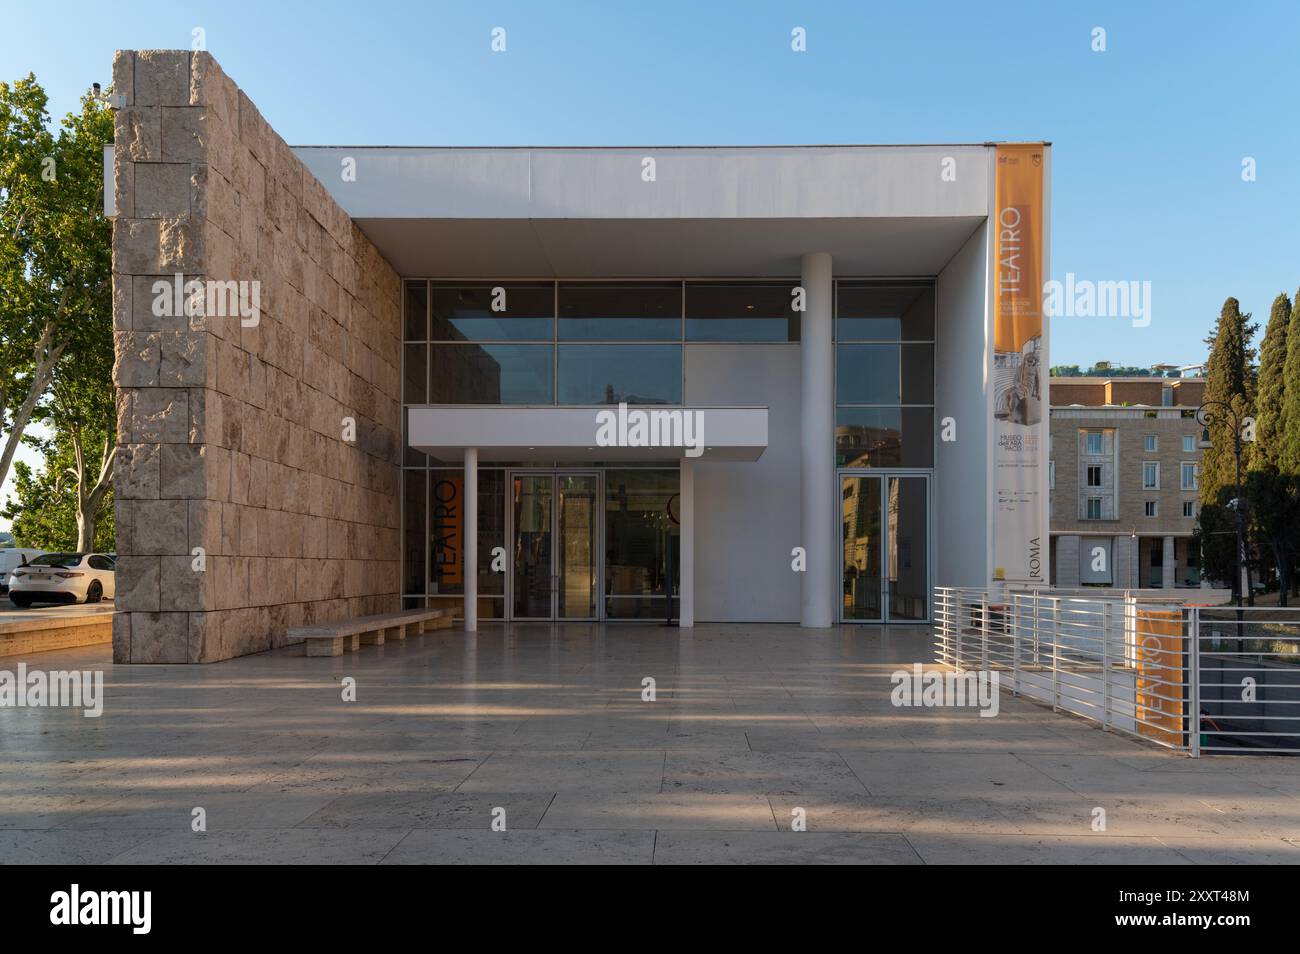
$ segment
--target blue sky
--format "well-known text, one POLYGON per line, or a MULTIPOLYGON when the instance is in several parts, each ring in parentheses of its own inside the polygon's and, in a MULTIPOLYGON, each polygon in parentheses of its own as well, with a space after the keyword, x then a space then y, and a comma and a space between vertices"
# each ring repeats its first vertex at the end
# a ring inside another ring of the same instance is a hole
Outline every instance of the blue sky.
POLYGON ((1228 294, 1263 320, 1274 295, 1300 285, 1300 4, 1116 3, 773 3, 745 2, 561 3, 231 2, 23 3, 9 10, 0 43, 0 77, 11 80, 34 70, 61 115, 91 81, 107 83, 114 48, 189 47, 194 27, 205 30, 207 46, 289 143, 481 145, 765 144, 970 142, 1043 138, 1053 142, 1051 276, 1152 282, 1152 323, 1144 329, 1118 319, 1057 319, 1052 328, 1052 363, 1203 361, 1203 339, 1228 294), (790 52, 790 30, 807 29, 808 52, 790 52), (490 52, 490 30, 507 29, 507 53, 490 52), (1107 29, 1107 52, 1091 51, 1091 30, 1107 29), (1256 158, 1258 181, 1242 182, 1241 161, 1256 158))

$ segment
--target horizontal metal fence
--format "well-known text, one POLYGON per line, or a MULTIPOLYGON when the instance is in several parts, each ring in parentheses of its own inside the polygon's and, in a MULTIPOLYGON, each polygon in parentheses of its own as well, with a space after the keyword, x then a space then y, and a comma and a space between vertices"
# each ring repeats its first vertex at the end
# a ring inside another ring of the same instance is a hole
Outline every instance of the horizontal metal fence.
POLYGON ((955 669, 998 672, 1000 684, 1015 693, 1167 747, 1191 752, 1300 752, 1300 612, 1292 610, 1209 608, 1131 594, 1090 596, 1039 590, 1026 592, 940 587, 934 589, 936 660, 955 669))

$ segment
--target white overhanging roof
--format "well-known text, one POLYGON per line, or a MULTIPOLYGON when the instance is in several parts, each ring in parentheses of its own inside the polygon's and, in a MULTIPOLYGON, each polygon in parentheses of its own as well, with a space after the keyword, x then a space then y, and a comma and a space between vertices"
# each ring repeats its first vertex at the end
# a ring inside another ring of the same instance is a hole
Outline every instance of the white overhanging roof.
POLYGON ((481 461, 676 461, 685 457, 707 460, 753 461, 759 458, 768 444, 768 409, 764 407, 691 407, 648 405, 617 406, 605 405, 562 406, 540 405, 489 406, 435 405, 408 407, 409 446, 440 461, 459 462, 467 448, 477 448, 481 461), (699 455, 686 453, 693 447, 699 448, 699 455))
POLYGON ((814 250, 832 254, 837 275, 935 276, 989 215, 992 149, 981 145, 739 147, 481 148, 302 146, 293 150, 401 275, 414 277, 479 278, 522 277, 786 277, 799 275, 801 255, 814 250), (647 159, 653 160, 653 181, 647 181, 647 159))

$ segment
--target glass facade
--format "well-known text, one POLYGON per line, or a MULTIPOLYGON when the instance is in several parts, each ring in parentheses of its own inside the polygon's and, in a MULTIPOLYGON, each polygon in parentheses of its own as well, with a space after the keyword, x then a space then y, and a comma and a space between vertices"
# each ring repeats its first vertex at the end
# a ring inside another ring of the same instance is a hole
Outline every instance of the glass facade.
MULTIPOLYGON (((689 343, 786 343, 798 345, 800 316, 794 309, 796 281, 503 282, 498 284, 411 280, 404 287, 402 404, 678 405, 684 401, 685 346, 689 343)), ((629 464, 552 466, 484 464, 479 467, 478 613, 481 619, 664 619, 679 579, 678 472, 675 467, 629 464), (508 568, 492 568, 495 548, 507 554, 508 568)), ((839 469, 931 469, 934 455, 934 295, 932 282, 837 281, 835 289, 835 447, 839 469)), ((924 477, 844 475, 844 619, 925 618, 928 586, 928 484, 924 477)), ((464 591, 462 473, 406 448, 402 486, 402 580, 404 605, 459 607, 464 591)))
POLYGON ((934 450, 934 335, 935 321, 933 284, 926 282, 887 283, 840 281, 836 288, 836 383, 835 453, 837 466, 845 468, 933 467, 934 450))

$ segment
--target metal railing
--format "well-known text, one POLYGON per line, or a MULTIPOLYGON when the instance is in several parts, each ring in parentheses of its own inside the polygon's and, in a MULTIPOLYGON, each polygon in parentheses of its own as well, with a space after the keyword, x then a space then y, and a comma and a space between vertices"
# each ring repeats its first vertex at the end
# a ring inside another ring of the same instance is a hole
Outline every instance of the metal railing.
POLYGON ((1081 594, 1077 591, 1026 591, 936 587, 934 603, 935 659, 957 670, 999 672, 999 683, 1011 692, 1153 742, 1198 756, 1202 752, 1300 752, 1300 611, 1194 606, 1169 599, 1130 594, 1081 594))

